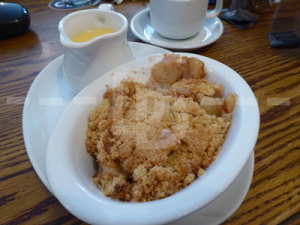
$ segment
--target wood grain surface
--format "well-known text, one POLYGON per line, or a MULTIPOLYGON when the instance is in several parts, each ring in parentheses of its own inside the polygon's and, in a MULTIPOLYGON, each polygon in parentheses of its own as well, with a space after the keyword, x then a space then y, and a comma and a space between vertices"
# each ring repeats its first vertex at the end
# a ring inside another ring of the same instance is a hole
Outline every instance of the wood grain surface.
MULTIPOLYGON (((251 187, 242 205, 224 224, 228 225, 251 224, 279 224, 283 225, 292 224, 300 224, 300 48, 271 48, 268 36, 269 32, 293 30, 300 38, 300 0, 282 0, 282 2, 274 4, 270 10, 256 8, 254 13, 259 16, 257 25, 240 30, 223 20, 224 32, 220 39, 206 47, 191 52, 212 58, 225 64, 235 70, 248 82, 255 94, 259 103, 261 119, 260 132, 255 150, 255 168, 251 187)), ((22 113, 25 97, 32 83, 42 69, 65 51, 59 41, 59 33, 57 28, 59 21, 72 11, 63 11, 51 10, 48 6, 49 0, 17 0, 13 2, 26 6, 31 16, 31 24, 30 29, 26 34, 8 39, 0 40, 0 166, 0 224, 85 224, 68 212, 45 187, 35 172, 29 160, 23 140, 22 121, 22 113)), ((149 1, 133 1, 125 0, 121 5, 114 5, 117 12, 121 12, 130 21, 135 14, 145 8, 149 7, 149 1)), ((141 42, 129 29, 127 40, 141 42)))

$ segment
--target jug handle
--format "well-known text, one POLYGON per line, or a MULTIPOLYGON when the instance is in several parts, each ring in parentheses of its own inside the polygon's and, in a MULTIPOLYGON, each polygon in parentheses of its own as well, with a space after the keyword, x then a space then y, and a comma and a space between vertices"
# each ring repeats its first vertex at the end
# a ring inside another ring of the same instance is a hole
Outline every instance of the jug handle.
POLYGON ((97 8, 100 10, 109 11, 114 11, 114 8, 112 4, 100 4, 101 5, 97 8))

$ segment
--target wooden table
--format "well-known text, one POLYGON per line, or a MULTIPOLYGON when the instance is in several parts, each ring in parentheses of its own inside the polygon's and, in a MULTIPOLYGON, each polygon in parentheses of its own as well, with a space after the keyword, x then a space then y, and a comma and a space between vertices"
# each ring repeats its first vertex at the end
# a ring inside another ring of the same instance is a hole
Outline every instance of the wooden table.
MULTIPOLYGON (((220 39, 208 46, 191 52, 206 56, 222 62, 236 71, 248 82, 255 94, 259 103, 261 119, 260 132, 255 150, 255 170, 250 190, 241 206, 224 224, 236 225, 241 224, 300 224, 300 48, 273 48, 269 46, 268 32, 293 30, 300 38, 300 1, 290 0, 284 0, 280 3, 275 3, 269 11, 257 8, 255 14, 259 15, 258 24, 243 30, 239 30, 223 20, 224 32, 220 39)), ((59 43, 58 22, 71 11, 55 11, 48 7, 49 0, 16 0, 16 2, 25 6, 31 15, 31 23, 30 30, 24 35, 0 41, 0 151, 0 224, 84 224, 66 210, 46 188, 36 174, 30 162, 24 145, 22 127, 22 116, 23 102, 33 81, 42 69, 53 60, 64 52, 63 46, 59 43)), ((129 21, 139 11, 150 6, 148 1, 132 1, 126 0, 120 5, 115 5, 115 10, 125 15, 129 21)), ((129 29, 128 34, 128 40, 140 42, 129 29)))

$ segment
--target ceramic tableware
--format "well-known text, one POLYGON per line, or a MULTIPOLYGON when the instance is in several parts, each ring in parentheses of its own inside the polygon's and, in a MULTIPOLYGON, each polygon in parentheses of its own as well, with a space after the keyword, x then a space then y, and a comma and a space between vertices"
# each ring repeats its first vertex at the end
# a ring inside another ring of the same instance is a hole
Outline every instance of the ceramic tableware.
POLYGON ((60 38, 61 43, 65 46, 65 51, 63 63, 64 75, 67 82, 73 91, 77 93, 94 80, 109 70, 119 65, 134 59, 133 53, 131 51, 127 41, 127 35, 128 21, 122 14, 112 11, 113 9, 112 5, 108 4, 101 4, 98 9, 91 9, 78 11, 70 14, 61 20, 59 24, 60 38), (78 43, 71 41, 71 38, 83 32, 100 28, 109 28, 115 31, 114 33, 102 35, 86 42, 78 43))
POLYGON ((150 15, 151 25, 157 33, 167 38, 174 39, 183 39, 188 38, 193 36, 203 29, 204 25, 205 19, 209 19, 218 16, 222 8, 223 0, 217 0, 216 7, 213 11, 207 12, 208 0, 150 0, 150 15))
MULTIPOLYGON (((75 94, 67 85, 63 76, 62 63, 63 65, 63 55, 54 60, 41 71, 31 86, 27 96, 23 114, 23 128, 24 140, 29 158, 35 171, 48 190, 52 192, 46 173, 46 150, 48 141, 52 130, 59 116, 73 98, 75 94), (44 102, 50 104, 39 104, 44 102)), ((195 213, 180 220, 173 222, 168 225, 187 224, 210 225, 217 225, 221 223, 233 214, 243 201, 248 191, 252 177, 254 165, 254 156, 253 152, 247 163, 242 171, 226 191, 210 204, 195 213)), ((148 55, 160 53, 170 53, 169 51, 150 45, 133 42, 129 42, 130 47, 136 59, 148 55)))
POLYGON ((89 114, 96 104, 100 104, 107 85, 114 87, 124 78, 129 76, 141 82, 146 82, 150 75, 152 65, 163 58, 163 54, 134 60, 111 70, 96 80, 78 94, 67 107, 58 120, 54 128, 48 144, 46 165, 49 182, 55 195, 63 205, 67 209, 78 218, 90 224, 161 224, 171 222, 184 217, 210 204, 227 189, 241 172, 253 151, 257 139, 259 127, 259 111, 257 102, 253 93, 247 83, 233 70, 217 61, 202 56, 186 53, 180 53, 180 56, 195 57, 203 61, 206 65, 207 79, 218 84, 222 82, 225 96, 231 91, 238 94, 237 105, 233 113, 232 123, 221 151, 216 161, 207 169, 205 174, 181 191, 164 199, 142 203, 131 203, 116 201, 104 196, 95 185, 90 181, 95 171, 92 157, 85 150, 85 143, 87 123, 89 114), (83 100, 93 100, 84 105, 83 100))
POLYGON ((206 19, 204 23, 204 28, 192 37, 185 39, 172 39, 166 38, 158 34, 153 28, 150 23, 150 8, 143 10, 135 15, 131 21, 130 26, 132 31, 138 38, 147 43, 166 48, 179 51, 186 51, 201 48, 213 43, 218 40, 221 36, 223 32, 223 24, 221 20, 217 17, 215 17, 210 19, 206 19))

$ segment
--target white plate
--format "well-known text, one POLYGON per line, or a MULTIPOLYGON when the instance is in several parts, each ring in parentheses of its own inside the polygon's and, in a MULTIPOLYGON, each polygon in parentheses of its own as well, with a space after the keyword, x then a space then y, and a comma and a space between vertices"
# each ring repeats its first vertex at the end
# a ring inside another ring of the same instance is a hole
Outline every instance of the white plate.
POLYGON ((220 19, 217 17, 210 19, 205 20, 205 24, 203 29, 199 33, 194 36, 190 38, 181 40, 177 40, 165 38, 158 34, 152 27, 150 23, 150 9, 145 9, 134 16, 130 24, 130 27, 132 31, 137 37, 145 42, 162 47, 177 50, 191 50, 203 47, 208 45, 214 42, 219 39, 223 32, 223 25, 220 19))
POLYGON ((151 60, 147 57, 129 62, 114 69, 103 75, 79 93, 70 103, 57 121, 49 141, 47 155, 47 174, 54 194, 67 210, 80 219, 88 223, 95 224, 160 224, 169 222, 179 219, 204 207, 216 200, 233 182, 242 171, 253 151, 257 139, 259 126, 259 112, 257 102, 253 93, 245 81, 233 70, 217 61, 202 56, 185 53, 181 56, 195 57, 204 61, 208 74, 207 79, 216 83, 223 83, 225 96, 231 91, 236 93, 239 97, 233 116, 233 121, 217 160, 206 170, 206 174, 193 182, 190 186, 167 198, 151 202, 135 204, 114 201, 104 196, 91 182, 91 178, 95 170, 92 158, 84 151, 88 116, 96 104, 100 104, 107 85, 114 87, 126 76, 134 77, 137 81, 146 82, 150 75, 152 65, 163 57, 162 55, 151 57, 151 60))
MULTIPOLYGON (((75 94, 68 86, 63 76, 62 61, 63 63, 63 56, 60 56, 53 61, 41 71, 32 84, 28 92, 23 111, 23 132, 24 140, 28 155, 32 165, 39 177, 51 193, 52 191, 47 178, 46 169, 46 153, 49 137, 56 122, 60 115, 72 99, 74 98, 75 94)), ((133 52, 136 59, 146 56, 161 53, 170 53, 170 51, 150 45, 133 42, 128 42, 133 52)))

